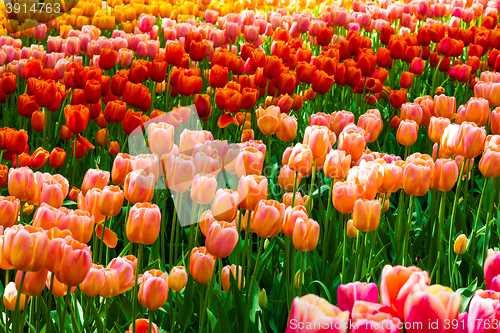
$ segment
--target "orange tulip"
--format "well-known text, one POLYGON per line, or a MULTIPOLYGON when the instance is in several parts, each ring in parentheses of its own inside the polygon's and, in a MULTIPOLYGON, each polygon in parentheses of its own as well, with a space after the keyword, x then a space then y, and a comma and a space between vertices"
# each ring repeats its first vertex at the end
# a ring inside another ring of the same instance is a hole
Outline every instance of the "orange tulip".
POLYGON ((457 116, 456 111, 456 101, 455 97, 451 97, 443 95, 434 96, 434 113, 437 117, 441 117, 450 119, 454 119, 457 116))
POLYGON ((83 132, 87 126, 88 121, 90 116, 88 108, 80 104, 78 105, 70 105, 64 108, 64 112, 67 126, 73 134, 79 134, 83 132))
MULTIPOLYGON (((6 308, 10 311, 14 312, 15 310, 17 301, 18 293, 16 286, 14 282, 9 282, 11 283, 8 283, 4 290, 3 299, 3 303, 6 308)), ((26 300, 26 294, 22 293, 19 302, 19 311, 25 310, 24 309, 25 305, 29 302, 29 297, 28 295, 28 300, 26 300)))
POLYGON ((293 148, 290 155, 288 160, 288 164, 291 170, 295 171, 305 175, 309 173, 312 167, 313 161, 313 156, 312 151, 307 144, 303 144, 297 143, 293 148))
POLYGON ((161 122, 157 124, 155 123, 150 123, 148 129, 148 143, 150 147, 152 152, 159 155, 163 155, 169 153, 173 147, 174 141, 174 127, 167 123, 161 122))
POLYGON ((212 205, 212 209, 213 217, 218 221, 233 221, 236 216, 238 209, 239 197, 239 193, 229 189, 218 189, 215 195, 212 205))
POLYGON ((135 257, 131 258, 123 257, 114 258, 108 265, 107 268, 113 269, 118 272, 119 282, 119 294, 123 294, 129 290, 134 286, 135 281, 135 277, 136 263, 137 261, 135 257), (135 260, 129 260, 133 258, 135 260))
POLYGON ((104 286, 105 280, 104 268, 99 265, 93 264, 89 271, 85 279, 79 286, 82 293, 89 297, 93 297, 99 295, 104 286))
POLYGON ((397 142, 405 146, 409 146, 413 145, 416 141, 418 137, 418 132, 419 126, 415 121, 411 120, 402 120, 399 125, 396 136, 397 142))
POLYGON ((169 288, 177 292, 179 292, 183 290, 187 284, 188 278, 186 270, 183 266, 176 266, 171 269, 168 279, 169 288))
POLYGON ((422 196, 426 194, 430 188, 432 175, 432 168, 428 165, 421 162, 415 163, 409 163, 405 166, 403 174, 403 180, 402 185, 405 192, 409 195, 422 196))
POLYGON ((196 167, 195 169, 194 161, 192 157, 181 153, 177 155, 172 155, 169 157, 166 175, 169 189, 180 193, 184 193, 191 187, 195 174, 196 167))
POLYGON ((131 203, 134 204, 142 202, 151 202, 154 194, 154 189, 155 179, 154 174, 150 173, 148 176, 143 169, 139 170, 133 171, 127 174, 123 187, 124 195, 125 199, 131 203))
POLYGON ((35 195, 36 188, 35 187, 35 181, 33 171, 26 167, 22 167, 15 169, 10 169, 8 177, 8 189, 10 195, 16 197, 22 201, 27 201, 32 199, 35 195))
POLYGON ((364 132, 364 130, 359 131, 360 128, 357 129, 353 127, 346 126, 342 131, 339 136, 338 145, 338 149, 346 151, 346 155, 350 155, 353 162, 357 161, 361 158, 366 142, 364 132))
POLYGON ((276 135, 278 139, 284 142, 288 142, 292 141, 296 138, 298 125, 297 120, 294 116, 289 116, 285 113, 281 113, 279 126, 277 132, 276 130, 276 135))
POLYGON ((285 235, 292 238, 295 227, 296 221, 300 218, 304 220, 308 219, 307 211, 305 207, 301 205, 297 205, 294 207, 287 207, 284 214, 283 221, 282 230, 285 235))
POLYGON ((191 189, 191 198, 194 202, 199 204, 206 205, 210 203, 215 196, 217 185, 217 181, 214 175, 208 174, 199 174, 195 175, 191 189))
POLYGON ((104 276, 104 282, 103 286, 99 292, 99 295, 104 298, 109 298, 117 296, 120 292, 120 278, 119 273, 115 269, 109 268, 102 268, 104 276))
POLYGON ((429 137, 431 141, 437 143, 441 143, 441 139, 443 135, 443 133, 446 127, 451 123, 449 119, 447 118, 442 118, 434 117, 435 116, 431 117, 428 132, 429 137))
POLYGON ((392 193, 397 192, 400 188, 402 183, 403 175, 403 168, 395 164, 384 164, 384 172, 383 181, 381 187, 382 191, 392 193))
POLYGON ((252 215, 252 221, 253 229, 260 237, 265 238, 271 238, 275 237, 280 233, 282 228, 285 211, 285 205, 274 200, 267 200, 263 199, 258 202, 252 215))
POLYGON ((435 189, 445 192, 449 191, 454 187, 459 175, 458 167, 455 161, 450 159, 437 159, 435 162, 433 171, 432 176, 432 183, 435 189))
POLYGON ((304 323, 303 327, 314 327, 316 328, 308 330, 312 333, 321 332, 320 330, 316 329, 322 325, 331 328, 330 332, 344 332, 344 327, 348 327, 349 317, 349 311, 343 311, 328 302, 328 301, 313 294, 300 297, 296 297, 293 301, 288 324, 287 333, 306 331, 298 328, 304 323), (323 323, 320 325, 314 323, 316 323, 323 323), (333 327, 341 327, 338 329, 333 327))
POLYGON ((358 235, 358 229, 355 227, 352 219, 350 219, 347 224, 347 230, 346 232, 348 237, 352 239, 356 239, 358 235))
POLYGON ((316 247, 319 239, 319 235, 320 231, 319 224, 315 221, 308 218, 304 219, 299 216, 296 220, 292 238, 295 248, 299 251, 308 252, 313 251, 316 247))
MULTIPOLYGON (((234 265, 226 265, 222 270, 222 287, 224 291, 229 292, 230 284, 230 274, 232 274, 234 280, 236 280, 236 265, 232 264, 234 265)), ((242 275, 242 268, 240 265, 238 268, 239 272, 238 279, 238 289, 242 290, 241 289, 241 287, 245 285, 245 279, 242 275)))
POLYGON ((245 147, 240 150, 238 155, 236 159, 236 174, 240 177, 247 175, 261 175, 264 161, 264 154, 257 149, 253 147, 245 147))
POLYGON ((68 240, 67 236, 67 241, 61 252, 61 267, 59 271, 55 273, 58 280, 62 283, 69 286, 76 286, 84 281, 92 265, 92 254, 88 246, 72 239, 68 240))
POLYGON ((57 147, 52 150, 52 151, 49 158, 49 162, 52 167, 58 168, 62 166, 64 164, 66 156, 66 152, 61 148, 57 147))
POLYGON ((328 148, 330 144, 329 133, 329 129, 324 126, 320 126, 314 125, 312 126, 308 126, 305 130, 303 143, 309 146, 312 152, 313 158, 318 158, 326 154, 328 148))
POLYGON ((124 194, 120 187, 116 186, 105 186, 102 192, 99 202, 99 207, 100 213, 106 216, 117 216, 121 212, 124 199, 124 194))
POLYGON ((380 291, 382 304, 391 308, 395 311, 401 319, 404 319, 405 309, 405 304, 410 294, 416 289, 429 284, 429 276, 427 272, 423 271, 419 268, 414 266, 410 267, 397 266, 393 267, 387 264, 383 269, 380 287, 380 291))
POLYGON ((113 163, 112 171, 111 172, 111 176, 113 183, 119 185, 124 185, 125 179, 129 172, 133 171, 134 165, 133 161, 135 161, 133 157, 127 154, 120 153, 116 157, 113 163))
POLYGON ((252 175, 248 175, 246 176, 242 176, 238 185, 238 193, 239 207, 242 209, 253 211, 257 205, 260 200, 265 200, 267 196, 268 181, 266 177, 262 176, 252 175))
POLYGON ((168 275, 160 270, 153 269, 143 274, 143 279, 141 285, 139 289, 138 298, 140 304, 144 307, 151 311, 153 311, 161 307, 166 303, 168 296, 168 275))
POLYGON ((336 209, 343 214, 351 213, 354 209, 355 203, 358 198, 358 190, 357 186, 354 182, 347 181, 343 182, 337 182, 333 185, 332 202, 335 208, 336 209))
POLYGON ((207 284, 211 279, 215 263, 215 258, 209 253, 205 247, 196 247, 192 249, 190 257, 190 273, 193 278, 197 281, 202 284, 207 284))
POLYGON ((481 159, 479 163, 479 169, 481 173, 484 177, 491 178, 496 178, 500 176, 500 146, 495 146, 486 148, 481 159))
POLYGON ((469 122, 463 122, 460 126, 457 135, 455 139, 457 153, 467 159, 469 159, 479 156, 483 150, 486 138, 486 130, 482 127, 478 127, 475 123, 469 122))
MULTIPOLYGON (((68 286, 67 285, 62 283, 58 280, 56 276, 54 276, 54 284, 52 288, 52 295, 56 296, 57 297, 63 297, 67 294, 68 290, 68 286)), ((47 282, 45 284, 49 290, 50 288, 50 284, 52 273, 48 272, 45 282, 47 282)), ((70 289, 70 293, 74 293, 76 290, 76 286, 75 286, 70 289)))
POLYGON ((147 245, 153 244, 159 235, 161 220, 161 214, 157 205, 145 202, 147 203, 136 203, 130 210, 126 226, 126 232, 128 240, 133 243, 139 243, 147 245))
POLYGON ((346 155, 345 151, 341 150, 331 150, 326 156, 323 171, 326 176, 330 178, 338 179, 342 179, 342 180, 346 177, 351 165, 351 155, 346 155))
POLYGON ((20 203, 19 199, 15 198, 16 197, 10 196, 4 197, 0 196, 0 214, 2 218, 0 222, 0 226, 7 228, 11 227, 16 224, 17 224, 19 216, 20 208, 20 203))
POLYGON ((270 135, 275 134, 278 130, 280 123, 280 111, 279 107, 271 106, 265 109, 260 108, 256 110, 257 120, 257 124, 262 133, 266 135, 270 135))
POLYGON ((289 166, 285 165, 281 168, 278 180, 279 185, 286 191, 293 191, 294 185, 295 182, 297 187, 300 183, 302 179, 302 175, 299 173, 296 174, 295 171, 291 170, 289 166), (295 177, 297 178, 296 181, 295 181, 295 177))
POLYGON ((380 220, 381 209, 381 205, 380 201, 376 200, 372 200, 358 199, 355 203, 353 213, 353 223, 356 228, 360 231, 364 232, 368 232, 376 230, 379 224, 380 220))
MULTIPOLYGON (((22 294, 30 296, 37 296, 41 294, 45 288, 45 284, 48 271, 44 268, 40 270, 35 272, 26 272, 24 281, 22 287, 22 294)), ((22 271, 18 271, 16 275, 15 280, 16 289, 19 290, 21 287, 22 271)))
POLYGON ((457 145, 456 145, 458 133, 460 128, 460 126, 456 124, 451 124, 447 126, 446 126, 441 137, 441 145, 440 150, 441 150, 446 154, 448 155, 457 154, 457 145))
POLYGON ((3 248, 6 261, 16 269, 24 271, 38 271, 44 267, 48 252, 48 246, 49 240, 47 234, 43 229, 30 226, 16 225, 6 230, 4 237, 3 248))
POLYGON ((234 225, 230 223, 226 222, 213 222, 210 226, 207 234, 205 244, 207 251, 211 254, 216 258, 224 258, 230 255, 239 240, 239 236, 237 231, 234 225))

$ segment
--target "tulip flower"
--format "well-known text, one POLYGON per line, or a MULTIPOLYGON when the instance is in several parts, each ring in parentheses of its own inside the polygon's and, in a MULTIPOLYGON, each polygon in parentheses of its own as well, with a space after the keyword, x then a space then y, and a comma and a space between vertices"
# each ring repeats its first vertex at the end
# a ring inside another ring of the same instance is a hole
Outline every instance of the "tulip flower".
POLYGON ((454 292, 449 288, 437 284, 432 286, 423 286, 408 297, 405 306, 405 322, 411 323, 411 327, 406 328, 407 332, 428 332, 430 325, 435 325, 437 330, 444 331, 445 325, 458 319, 459 312, 461 304, 461 298, 460 294, 454 292), (415 325, 417 323, 422 326, 415 325))
POLYGON ((169 288, 177 292, 179 292, 183 290, 187 283, 188 278, 186 270, 183 266, 176 266, 171 269, 169 274, 168 279, 169 288))
POLYGON ((216 192, 217 183, 216 179, 213 175, 209 174, 199 174, 195 175, 191 189, 191 199, 196 203, 205 205, 210 203, 214 197, 216 192))
POLYGON ((155 269, 153 269, 143 274, 141 286, 140 285, 138 296, 139 303, 144 307, 151 311, 153 311, 161 307, 166 303, 168 296, 168 278, 167 274, 155 269))
POLYGON ((428 165, 421 162, 417 162, 417 164, 413 163, 408 163, 404 168, 402 185, 405 192, 409 195, 421 196, 425 195, 428 191, 430 187, 432 178, 432 167, 428 166, 428 165))
POLYGON ((86 195, 88 190, 95 188, 102 189, 109 184, 110 172, 97 169, 89 169, 86 173, 83 181, 81 190, 84 196, 86 195))
POLYGON ((253 147, 245 147, 240 150, 238 155, 236 159, 236 174, 240 177, 247 175, 261 175, 264 161, 264 154, 257 149, 253 147))
POLYGON ((329 130, 326 126, 322 126, 312 125, 314 126, 309 126, 305 129, 304 138, 304 144, 308 145, 312 152, 313 158, 318 158, 326 154, 330 143, 329 136, 329 130))
POLYGON ((500 275, 500 271, 498 263, 500 263, 500 252, 489 249, 487 253, 487 257, 484 266, 484 271, 486 287, 489 290, 493 280, 493 279, 499 275, 500 275))
POLYGON ((372 200, 358 199, 355 203, 353 213, 353 222, 355 227, 360 231, 364 232, 368 232, 376 230, 379 224, 380 220, 381 206, 380 201, 376 200, 372 200))
POLYGON ((353 307, 357 301, 369 302, 374 303, 378 303, 379 300, 377 284, 373 283, 353 282, 344 285, 340 285, 337 290, 338 306, 340 310, 345 311, 353 312, 353 307))
POLYGON ((89 271, 84 281, 79 285, 79 289, 88 297, 93 297, 99 295, 104 286, 105 282, 105 276, 103 267, 99 265, 92 264, 92 266, 89 271))
POLYGON ((210 226, 206 236, 205 244, 207 251, 211 254, 216 258, 224 258, 230 255, 239 240, 239 236, 235 226, 229 223, 225 222, 213 222, 210 226))
POLYGON ((82 105, 71 105, 64 108, 64 113, 66 121, 67 126, 71 132, 75 134, 79 134, 83 132, 87 125, 90 116, 88 108, 82 105))
POLYGON ((131 203, 134 204, 142 202, 151 202, 154 194, 154 190, 155 178, 153 173, 147 175, 145 171, 141 169, 127 173, 123 187, 124 195, 125 199, 131 203))
POLYGON ((469 306, 468 319, 469 329, 473 332, 490 332, 498 321, 498 314, 500 310, 500 293, 490 290, 477 290, 472 298, 469 306))
POLYGON ((55 273, 57 279, 62 283, 69 286, 76 286, 84 281, 92 265, 92 255, 89 247, 73 239, 69 239, 61 250, 61 267, 59 271, 55 273))
MULTIPOLYGON (((225 266, 222 270, 222 287, 224 291, 229 292, 230 282, 230 274, 232 274, 234 280, 236 280, 236 265, 232 264, 234 265, 229 266, 229 265, 225 266)), ((241 289, 241 287, 245 285, 244 277, 242 273, 242 268, 240 265, 238 268, 239 272, 238 277, 238 288, 241 289)))
POLYGON ((465 253, 467 248, 468 240, 466 235, 465 234, 461 234, 455 241, 454 246, 454 250, 455 254, 460 255, 465 253))
POLYGON ((7 228, 11 227, 16 224, 17 224, 20 210, 20 200, 12 196, 4 197, 0 196, 0 214, 2 217, 0 224, 2 227, 7 228))
POLYGON ((118 272, 119 282, 119 294, 122 294, 129 290, 134 286, 135 274, 137 260, 135 258, 130 258, 124 257, 126 258, 116 257, 108 264, 107 268, 113 269, 118 272), (129 259, 135 259, 132 261, 129 259))
POLYGON ((476 157, 483 151, 486 138, 486 132, 484 128, 478 127, 475 123, 467 122, 463 122, 460 126, 457 134, 455 138, 455 142, 457 153, 462 156, 466 159, 470 159, 476 157))
POLYGON ((419 127, 417 123, 415 121, 411 120, 402 120, 399 125, 396 137, 397 141, 401 144, 405 146, 409 146, 414 144, 416 141, 418 137, 418 131, 419 127))
POLYGON ((104 283, 100 291, 99 290, 99 295, 104 298, 109 298, 114 297, 118 295, 120 291, 120 280, 119 273, 115 269, 107 268, 101 268, 104 276, 104 283))
POLYGON ((448 159, 437 159, 434 166, 432 177, 432 183, 435 189, 445 192, 450 191, 454 186, 458 178, 459 174, 458 167, 454 160, 448 159))
POLYGON ((358 193, 358 189, 355 183, 345 181, 347 182, 338 182, 334 183, 332 190, 332 202, 335 208, 336 209, 343 214, 351 213, 354 209, 355 203, 357 199, 358 193))
POLYGON ((295 247, 298 251, 308 252, 313 250, 316 248, 319 238, 319 233, 320 231, 319 224, 315 221, 311 219, 303 219, 299 217, 296 221, 292 237, 293 243, 295 247))
POLYGON ((266 200, 262 199, 264 200, 260 200, 256 206, 252 215, 252 221, 253 229, 260 237, 265 238, 269 238, 276 237, 280 232, 282 227, 285 210, 285 205, 274 200, 266 200))
POLYGON ((163 155, 169 153, 173 146, 174 132, 174 127, 169 124, 160 122, 159 124, 151 123, 148 128, 148 142, 152 152, 159 155, 163 155))
POLYGON ((313 158, 312 151, 307 144, 303 144, 297 143, 292 150, 289 158, 287 163, 292 170, 299 173, 304 174, 308 174, 312 167, 313 162, 313 158))
MULTIPOLYGON (((45 284, 48 271, 44 268, 40 270, 35 272, 26 272, 24 281, 21 289, 23 294, 30 296, 37 296, 41 294, 45 288, 45 284)), ((16 290, 19 290, 21 287, 22 271, 18 271, 16 275, 15 280, 16 290)))
POLYGON ((190 266, 189 270, 191 274, 195 280, 202 284, 206 284, 211 280, 215 262, 215 258, 209 253, 205 247, 196 247, 192 249, 190 257, 190 266))
POLYGON ((254 211, 260 200, 265 200, 267 196, 268 181, 266 177, 262 176, 252 175, 248 175, 246 176, 242 176, 238 185, 238 195, 239 207, 242 209, 254 211))
POLYGON ((324 326, 331 327, 333 332, 345 332, 348 326, 349 312, 341 310, 324 299, 312 294, 301 297, 296 297, 293 301, 286 333, 298 333, 306 331, 306 330, 312 333, 322 331, 324 326))
POLYGON ((286 191, 293 191, 295 182, 295 177, 296 179, 296 184, 300 184, 301 180, 302 180, 302 176, 299 172, 297 175, 294 171, 292 171, 288 165, 285 165, 280 169, 280 173, 278 178, 278 182, 281 187, 286 191))
POLYGON ((136 203, 130 210, 126 226, 126 232, 128 240, 133 243, 138 243, 148 245, 154 244, 160 232, 161 214, 158 206, 147 202, 145 203, 136 203))
POLYGON ((123 204, 124 198, 124 194, 122 190, 117 186, 105 186, 102 192, 99 203, 99 207, 100 213, 106 216, 117 216, 121 212, 123 204))
POLYGON ((239 193, 229 189, 218 189, 213 200, 212 206, 212 210, 213 216, 217 221, 233 221, 236 216, 238 209, 239 197, 239 193))
POLYGON ((48 246, 49 240, 46 233, 43 229, 29 226, 16 225, 7 230, 4 235, 3 249, 6 261, 16 269, 24 271, 38 271, 43 268, 48 254, 48 246))
MULTIPOLYGON (((9 282, 11 283, 8 283, 4 290, 3 299, 3 303, 7 310, 14 312, 16 308, 18 293, 17 289, 14 282, 9 282)), ((20 297, 19 304, 19 311, 25 310, 24 309, 25 305, 29 302, 30 297, 23 293, 22 293, 20 297)))
POLYGON ((8 176, 8 186, 9 194, 17 198, 22 201, 27 201, 32 199, 35 195, 35 187, 34 174, 28 167, 22 167, 17 169, 10 169, 8 176))
POLYGON ((185 155, 181 153, 176 156, 172 154, 169 158, 168 163, 168 168, 166 171, 166 176, 169 188, 174 191, 181 193, 185 193, 191 186, 195 175, 195 167, 193 157, 185 155))
POLYGON ((410 267, 396 266, 394 267, 387 265, 383 268, 380 289, 382 304, 391 308, 397 313, 400 318, 405 319, 405 306, 407 299, 413 292, 417 291, 422 287, 429 285, 429 274, 417 267, 410 267))
POLYGON ((262 133, 266 135, 270 135, 274 134, 278 131, 280 123, 280 108, 271 106, 265 109, 260 108, 256 110, 257 120, 257 124, 262 133))

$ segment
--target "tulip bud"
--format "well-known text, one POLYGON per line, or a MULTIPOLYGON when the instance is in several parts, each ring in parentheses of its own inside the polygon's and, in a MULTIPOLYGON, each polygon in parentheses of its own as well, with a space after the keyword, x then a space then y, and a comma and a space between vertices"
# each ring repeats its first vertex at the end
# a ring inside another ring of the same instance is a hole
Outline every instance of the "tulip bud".
POLYGON ((170 274, 168 280, 169 288, 177 292, 179 292, 183 290, 187 283, 188 278, 186 270, 183 266, 176 266, 171 269, 170 274))
POLYGON ((456 238, 454 245, 454 250, 455 254, 460 255, 464 254, 466 252, 468 241, 467 236, 464 234, 462 234, 456 238))
POLYGON ((350 219, 347 224, 347 236, 352 239, 353 239, 357 238, 358 234, 358 229, 355 227, 352 219, 350 219))
POLYGON ((263 310, 267 307, 268 301, 267 294, 265 289, 262 289, 260 294, 259 297, 259 307, 263 310))

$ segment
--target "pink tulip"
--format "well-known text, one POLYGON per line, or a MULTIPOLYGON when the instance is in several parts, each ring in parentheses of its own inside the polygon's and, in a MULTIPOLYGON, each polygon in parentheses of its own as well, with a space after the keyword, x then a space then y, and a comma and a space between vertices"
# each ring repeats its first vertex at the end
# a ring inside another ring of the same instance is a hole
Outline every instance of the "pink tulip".
POLYGON ((339 286, 337 292, 338 306, 340 310, 345 311, 351 312, 354 305, 356 301, 365 301, 374 303, 378 303, 379 300, 377 284, 373 283, 354 282, 339 286))

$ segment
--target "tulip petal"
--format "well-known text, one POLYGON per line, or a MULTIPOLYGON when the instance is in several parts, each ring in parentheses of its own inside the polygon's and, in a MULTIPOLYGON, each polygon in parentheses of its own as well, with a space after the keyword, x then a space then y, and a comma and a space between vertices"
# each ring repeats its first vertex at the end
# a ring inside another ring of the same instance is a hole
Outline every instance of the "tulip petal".
POLYGON ((218 120, 218 125, 220 128, 224 128, 228 126, 231 123, 236 124, 234 125, 238 126, 238 122, 237 121, 231 114, 227 113, 222 115, 221 115, 218 120))
POLYGON ((95 149, 95 146, 90 143, 87 139, 80 135, 78 135, 77 140, 78 138, 78 142, 86 147, 86 148, 91 149, 95 149))
MULTIPOLYGON (((104 243, 107 247, 111 248, 115 248, 117 245, 118 240, 117 235, 113 231, 106 227, 104 231, 104 243)), ((103 230, 101 229, 103 228, 102 224, 97 226, 96 227, 95 231, 98 238, 101 239, 103 230)))

